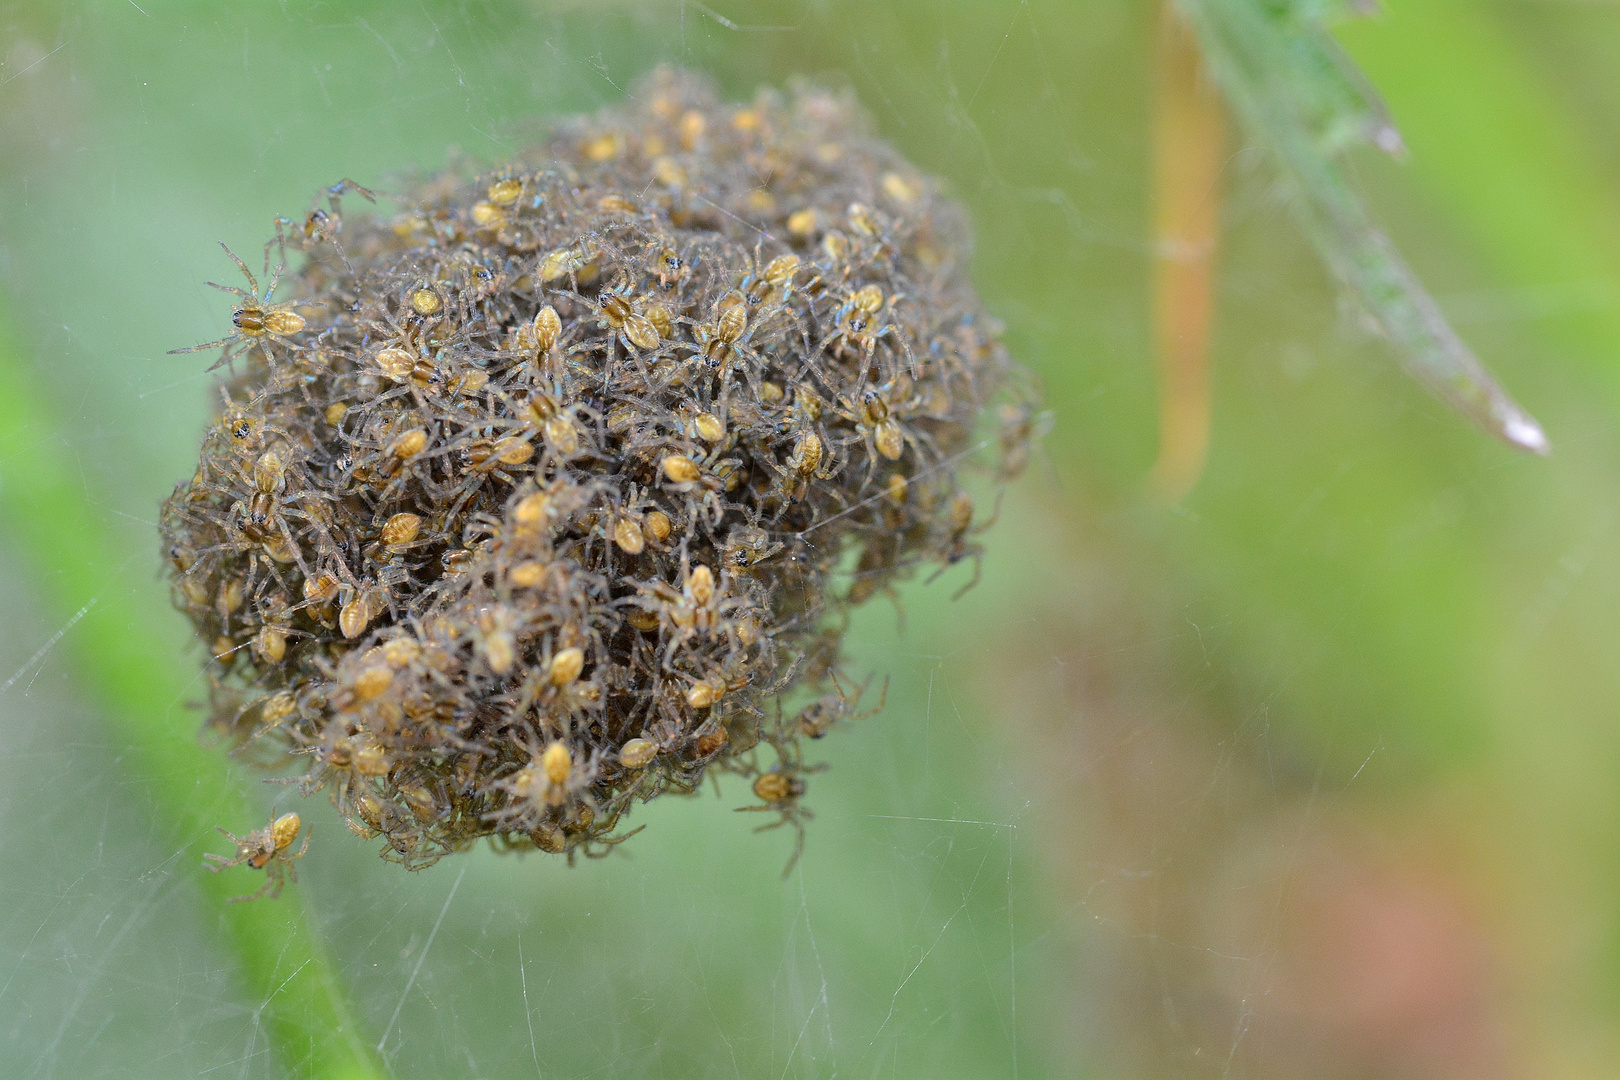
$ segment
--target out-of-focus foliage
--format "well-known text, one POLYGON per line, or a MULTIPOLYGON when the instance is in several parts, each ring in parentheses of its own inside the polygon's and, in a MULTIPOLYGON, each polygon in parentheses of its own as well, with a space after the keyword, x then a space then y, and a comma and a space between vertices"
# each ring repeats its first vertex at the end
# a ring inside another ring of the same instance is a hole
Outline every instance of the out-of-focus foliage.
POLYGON ((1287 187, 1290 205, 1318 252, 1423 384, 1486 430, 1519 448, 1545 454, 1549 443, 1539 424, 1504 392, 1488 374, 1405 263, 1348 182, 1338 158, 1349 148, 1367 143, 1394 155, 1405 149, 1379 98, 1329 35, 1324 17, 1345 15, 1343 2, 1312 0, 1177 0, 1177 9, 1195 27, 1209 67, 1244 126, 1270 151, 1287 187))

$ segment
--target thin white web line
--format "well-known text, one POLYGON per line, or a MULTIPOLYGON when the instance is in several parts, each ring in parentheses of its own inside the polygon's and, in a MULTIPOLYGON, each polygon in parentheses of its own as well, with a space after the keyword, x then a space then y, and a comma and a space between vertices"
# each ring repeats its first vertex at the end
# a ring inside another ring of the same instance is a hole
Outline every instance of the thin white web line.
POLYGON ((458 85, 465 89, 466 85, 465 75, 450 46, 449 42, 436 22, 428 12, 425 6, 419 2, 417 6, 422 15, 433 29, 435 41, 443 46, 457 77, 458 85))
POLYGON ((158 879, 144 898, 133 908, 128 917, 106 945, 97 950, 90 970, 81 981, 77 995, 62 1015, 60 1024, 52 1040, 41 1052, 30 1072, 37 1073, 49 1059, 55 1065, 55 1056, 67 1031, 91 993, 92 988, 100 981, 113 955, 125 937, 143 920, 155 905, 160 894, 171 889, 178 878, 158 879))
MULTIPOLYGON (((992 440, 986 439, 975 445, 963 450, 919 471, 907 480, 908 484, 949 466, 989 446, 992 440)), ((889 492, 885 490, 855 504, 842 511, 795 534, 798 537, 802 537, 863 508, 887 496, 889 492)))
POLYGON ((53 634, 28 661, 23 664, 0 688, 0 695, 5 694, 20 679, 43 660, 68 632, 95 606, 100 597, 94 597, 68 620, 66 624, 53 634))
POLYGON ((1018 829, 1015 823, 966 819, 902 815, 868 814, 868 818, 890 820, 973 825, 1007 830, 1007 878, 1006 905, 1009 940, 1009 976, 1010 986, 1009 1015, 1012 1062, 1011 1077, 1016 1080, 1019 1074, 1018 1065, 1017 1020, 1016 931, 1013 908, 1013 844, 1018 829))
POLYGON ((356 15, 355 23, 378 40, 393 62, 397 73, 403 73, 404 67, 396 52, 388 41, 363 18, 356 15))
POLYGON ((448 895, 429 935, 418 957, 417 963, 408 979, 400 1000, 376 1048, 378 1053, 382 1054, 386 1043, 400 1014, 434 940, 466 872, 464 867, 460 872, 448 895))
POLYGON ((975 825, 1001 828, 1016 831, 1017 827, 1014 823, 964 819, 901 815, 867 814, 868 818, 892 820, 975 825))
POLYGON ((40 57, 26 67, 22 69, 15 74, 3 80, 0 80, 0 87, 3 87, 18 78, 43 62, 58 51, 65 47, 68 42, 64 42, 48 53, 40 57))
POLYGON ((964 111, 970 110, 976 101, 978 96, 996 65, 1017 21, 1019 13, 1023 10, 1022 4, 1019 9, 1014 12, 1012 20, 1009 24, 989 63, 980 77, 979 81, 964 107, 964 111))
POLYGON ((21 951, 17 955, 17 959, 4 986, 0 986, 0 998, 6 993, 39 935, 75 887, 84 880, 85 875, 82 874, 57 895, 54 903, 21 951))
POLYGON ((810 920, 810 914, 805 889, 802 865, 798 877, 800 892, 800 903, 805 921, 806 932, 815 962, 820 982, 819 993, 819 1003, 823 1008, 823 1020, 828 1052, 832 1060, 833 1075, 837 1074, 836 1047, 832 1028, 828 978, 810 920))
POLYGON ((968 905, 965 899, 940 928, 933 941, 919 958, 917 962, 902 980, 892 996, 887 1014, 870 1041, 869 1049, 876 1046, 879 1038, 894 1015, 899 997, 912 978, 923 965, 943 938, 954 920, 968 905))
POLYGON ((267 1007, 271 999, 290 983, 300 972, 312 962, 313 958, 308 958, 268 995, 260 1005, 260 1009, 267 1007))
POLYGON ((520 977, 524 1002, 525 1016, 531 1044, 531 1052, 536 1070, 537 1077, 543 1075, 538 1059, 536 1039, 532 1023, 532 1017, 526 983, 526 974, 521 929, 518 934, 518 944, 520 977))
POLYGON ((791 1048, 782 1072, 782 1080, 786 1080, 792 1062, 816 1013, 824 1003, 824 998, 818 998, 807 1013, 794 1044, 791 1048))
POLYGON ((739 32, 793 32, 798 30, 798 26, 758 25, 741 25, 736 23, 696 0, 685 0, 683 7, 688 4, 728 29, 739 32))
POLYGON ((151 395, 167 391, 188 383, 200 381, 211 377, 207 371, 203 370, 186 376, 163 386, 146 391, 136 395, 136 400, 143 400, 151 395))
POLYGON ((1008 955, 1009 971, 1009 1037, 1012 1062, 1012 1080, 1019 1080, 1017 1010, 1017 981, 1016 962, 1017 946, 1013 899, 1013 844, 1016 837, 1016 827, 1009 827, 1007 838, 1007 854, 1008 858, 1006 890, 1009 951, 1008 955))
POLYGON ((742 218, 731 211, 707 198, 700 193, 694 192, 696 198, 748 228, 753 230, 771 241, 781 243, 776 236, 768 231, 742 218))

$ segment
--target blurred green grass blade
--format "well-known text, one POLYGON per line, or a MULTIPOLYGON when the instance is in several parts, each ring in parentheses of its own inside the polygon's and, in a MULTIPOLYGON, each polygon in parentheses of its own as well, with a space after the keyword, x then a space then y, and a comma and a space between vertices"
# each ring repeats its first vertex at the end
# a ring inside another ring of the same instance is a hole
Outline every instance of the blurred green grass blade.
POLYGON ((1470 4, 1426 0, 1390 3, 1386 18, 1343 28, 1340 37, 1396 103, 1404 125, 1424 148, 1411 170, 1509 288, 1598 289, 1604 303, 1566 311, 1545 326, 1571 360, 1581 362, 1612 391, 1619 390, 1620 318, 1611 297, 1620 275, 1620 206, 1613 175, 1594 154, 1590 139, 1549 80, 1532 66, 1524 50, 1497 18, 1470 4))
POLYGON ((1337 161, 1338 152, 1363 141, 1392 153, 1401 150, 1401 142, 1377 98, 1325 30, 1325 20, 1343 5, 1321 0, 1175 0, 1196 33, 1210 70, 1245 129, 1271 151, 1299 222, 1323 260, 1401 356, 1408 371, 1437 396, 1510 445, 1543 454, 1549 445, 1541 426, 1504 392, 1457 334, 1377 224, 1337 161))
POLYGON ((221 823, 239 833, 260 826, 262 810, 231 782, 223 758, 201 745, 183 703, 196 692, 163 635, 150 632, 150 623, 168 613, 150 610, 115 582, 128 562, 91 510, 84 480, 53 427, 49 398, 35 381, 4 311, 0 311, 0 524, 32 570, 47 603, 72 631, 64 638, 84 687, 97 699, 129 765, 153 801, 162 834, 183 845, 176 860, 194 876, 217 920, 249 999, 261 1002, 261 1021, 284 1068, 318 1080, 360 1080, 385 1074, 358 1033, 342 986, 326 957, 296 885, 275 901, 227 904, 227 898, 252 889, 237 870, 217 875, 202 872, 200 855, 205 846, 230 847, 212 828, 221 823))

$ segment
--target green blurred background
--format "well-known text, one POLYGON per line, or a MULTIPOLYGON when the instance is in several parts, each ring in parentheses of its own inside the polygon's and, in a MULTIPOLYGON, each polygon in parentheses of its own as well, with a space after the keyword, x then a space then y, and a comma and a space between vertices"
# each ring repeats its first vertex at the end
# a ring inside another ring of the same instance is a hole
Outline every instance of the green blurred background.
POLYGON ((0 2, 0 315, 47 407, 0 443, 0 490, 42 452, 82 483, 82 499, 47 522, 0 520, 0 1071, 15 1077, 305 1076, 316 1065, 268 1041, 266 1001, 247 989, 198 862, 221 839, 176 825, 162 808, 189 797, 139 769, 113 694, 91 687, 94 631, 153 642, 190 684, 166 709, 174 730, 190 732, 200 656, 157 579, 155 505, 190 470, 211 394, 204 361, 163 352, 218 335, 230 308, 201 281, 229 274, 216 240, 247 253, 339 177, 384 187, 404 169, 500 159, 530 136, 536 117, 610 104, 659 61, 705 68, 735 97, 802 72, 854 87, 884 134, 970 204, 978 239, 974 275, 1017 355, 1044 378, 1056 426, 1005 504, 979 588, 950 603, 967 570, 903 592, 904 616, 878 600, 855 626, 856 665, 891 677, 887 710, 813 747, 832 767, 812 780, 810 841, 798 871, 778 881, 791 836, 751 833, 741 783, 635 811, 649 828, 615 858, 578 867, 478 852, 408 875, 347 833, 327 805, 235 775, 260 807, 299 808, 316 832, 299 884, 363 1034, 399 1077, 656 1076, 1584 1077, 1620 1074, 1620 614, 1620 362, 1620 7, 1574 2, 1391 0, 1385 17, 1344 27, 1339 38, 1383 92, 1411 150, 1406 162, 1353 154, 1357 181, 1465 338, 1550 432, 1551 459, 1514 455, 1428 399, 1347 311, 1279 200, 1264 152, 1234 132, 1223 175, 1211 455, 1199 485, 1173 510, 1145 494, 1159 434, 1151 339, 1149 167, 1157 6, 1146 2, 313 3, 0 2), (38 536, 103 537, 115 559, 70 567, 38 536))

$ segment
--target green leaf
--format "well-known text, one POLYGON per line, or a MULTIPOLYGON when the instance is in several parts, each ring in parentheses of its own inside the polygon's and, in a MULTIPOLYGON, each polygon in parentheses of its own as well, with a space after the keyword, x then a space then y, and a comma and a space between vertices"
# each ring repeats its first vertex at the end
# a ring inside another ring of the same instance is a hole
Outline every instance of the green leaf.
POLYGON ((1344 4, 1315 0, 1175 0, 1176 8, 1194 29, 1214 78, 1247 132, 1270 149, 1299 223, 1327 266, 1400 355, 1409 373, 1437 396, 1510 445, 1543 454, 1550 446, 1540 424, 1495 382, 1416 278, 1346 178, 1337 157, 1348 147, 1367 142, 1391 154, 1402 152, 1403 144, 1374 91, 1327 33, 1327 19, 1348 13, 1344 4))

